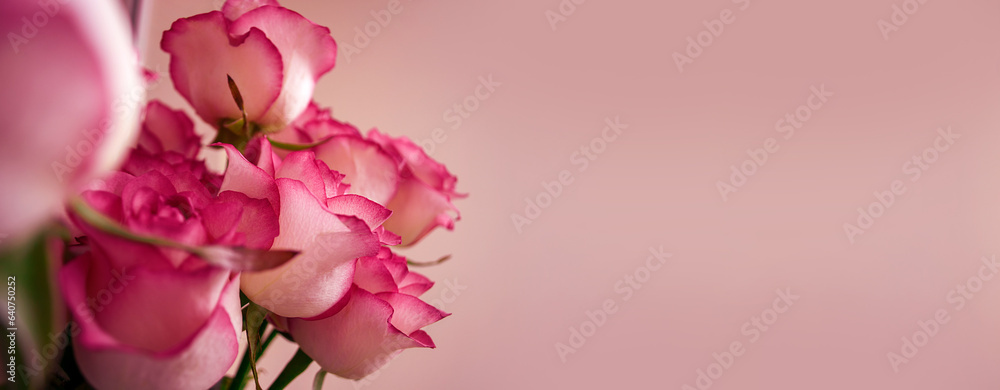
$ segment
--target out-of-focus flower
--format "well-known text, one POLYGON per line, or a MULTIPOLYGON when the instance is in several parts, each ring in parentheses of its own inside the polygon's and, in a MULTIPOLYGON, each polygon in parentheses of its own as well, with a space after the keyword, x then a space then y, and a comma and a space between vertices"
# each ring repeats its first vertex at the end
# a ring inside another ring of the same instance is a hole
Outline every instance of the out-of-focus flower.
POLYGON ((99 389, 182 389, 209 388, 223 377, 238 355, 241 320, 239 298, 239 275, 224 269, 212 267, 192 258, 177 267, 152 246, 123 248, 114 244, 91 239, 89 252, 71 261, 60 271, 60 282, 64 296, 81 332, 73 340, 74 354, 81 371, 91 385, 99 389))
POLYGON ((250 0, 228 0, 221 10, 177 20, 163 36, 161 47, 171 56, 170 74, 175 86, 206 122, 217 127, 243 117, 232 96, 227 77, 231 77, 240 91, 248 120, 266 132, 280 130, 304 111, 310 103, 317 78, 334 68, 336 54, 336 46, 328 28, 317 25, 295 12, 279 6, 276 1, 250 0))
POLYGON ((29 233, 60 210, 67 196, 76 192, 90 180, 117 167, 135 137, 139 110, 143 94, 140 72, 130 40, 130 29, 118 1, 98 0, 84 2, 5 0, 0 3, 0 31, 4 31, 10 46, 0 50, 0 104, 4 113, 4 127, 0 134, 0 180, 9 185, 0 195, 0 232, 11 234, 19 232, 29 233))
POLYGON ((280 142, 304 145, 323 142, 310 149, 332 169, 345 175, 344 182, 352 185, 348 193, 361 195, 387 207, 394 213, 384 225, 389 230, 401 236, 403 246, 412 245, 438 226, 451 230, 459 216, 458 210, 450 200, 466 196, 455 191, 457 178, 448 171, 444 165, 432 159, 418 146, 405 137, 393 138, 373 129, 364 137, 354 126, 333 119, 328 110, 322 110, 313 104, 286 129, 270 138, 280 142))
POLYGON ((382 248, 377 255, 358 259, 352 288, 346 305, 334 315, 314 320, 293 318, 282 321, 301 349, 326 371, 345 378, 360 379, 376 371, 404 349, 418 347, 434 347, 433 341, 422 328, 444 318, 447 314, 422 301, 418 297, 434 284, 421 275, 408 271, 405 258, 395 255, 387 248, 382 248))
POLYGON ((229 163, 222 185, 222 191, 239 191, 252 198, 268 200, 278 213, 280 233, 275 239, 272 249, 301 251, 299 255, 281 266, 270 270, 243 273, 241 288, 248 298, 272 312, 285 317, 300 317, 309 318, 331 313, 339 309, 337 305, 348 293, 353 279, 355 259, 376 254, 382 244, 396 245, 400 238, 381 227, 391 212, 378 204, 361 196, 344 194, 348 186, 341 182, 343 175, 331 170, 310 151, 292 152, 282 159, 272 152, 269 143, 262 138, 256 138, 248 148, 256 166, 231 145, 223 145, 229 157, 229 163))

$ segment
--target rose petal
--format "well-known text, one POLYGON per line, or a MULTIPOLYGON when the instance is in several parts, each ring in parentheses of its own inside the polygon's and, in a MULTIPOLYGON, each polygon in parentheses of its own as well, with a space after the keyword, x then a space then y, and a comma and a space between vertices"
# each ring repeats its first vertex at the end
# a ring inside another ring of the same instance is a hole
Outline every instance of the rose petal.
POLYGON ((230 30, 231 34, 240 35, 258 29, 262 31, 278 50, 283 61, 283 78, 280 82, 281 87, 280 94, 263 116, 254 120, 267 131, 278 131, 291 122, 305 110, 311 101, 315 84, 319 77, 332 69, 335 63, 337 47, 328 28, 317 25, 295 12, 278 6, 263 6, 247 12, 234 21, 230 30))
MULTIPOLYGON (((87 301, 87 277, 94 278, 93 259, 86 255, 69 262, 60 272, 59 278, 63 295, 76 320, 74 324, 79 330, 79 335, 73 338, 74 352, 78 366, 89 383, 97 388, 145 388, 160 389, 209 388, 222 377, 235 360, 239 349, 237 338, 241 324, 239 308, 238 275, 228 279, 220 292, 214 279, 208 292, 201 288, 194 289, 214 295, 196 295, 196 291, 170 290, 176 293, 150 291, 155 284, 143 287, 146 277, 129 281, 118 293, 113 293, 116 285, 109 283, 105 293, 97 293, 95 302, 101 310, 96 313, 87 301), (152 346, 159 350, 155 352, 127 343, 111 330, 103 327, 101 322, 108 322, 121 329, 128 322, 138 329, 125 329, 126 338, 135 339, 147 347, 152 346), (202 313, 211 306, 200 325, 192 326, 192 309, 202 313), (167 347, 166 339, 176 339, 179 327, 190 330, 189 334, 167 347), (163 300, 160 305, 154 306, 144 299, 163 300), (140 290, 145 292, 142 297, 129 297, 140 290), (137 311, 117 311, 127 306, 137 311), (105 320, 95 320, 95 315, 109 317, 105 320), (163 308, 185 308, 168 312, 163 308), (104 294, 108 294, 110 301, 105 305, 104 294), (139 333, 149 334, 145 340, 140 337, 139 333), (144 312, 153 317, 141 317, 144 312), (114 325, 115 320, 124 322, 114 325)), ((168 276, 150 274, 148 281, 173 279, 168 276)))
POLYGON ((276 213, 280 208, 280 199, 277 187, 272 176, 260 168, 250 163, 234 146, 227 144, 214 144, 223 146, 229 158, 226 171, 220 191, 230 191, 241 192, 252 198, 261 199, 267 199, 276 213))
MULTIPOLYGON (((215 202, 213 202, 201 210, 201 214, 205 228, 212 242, 221 244, 240 245, 244 239, 243 234, 238 234, 236 230, 243 213, 243 206, 240 202, 232 200, 227 201, 220 199, 215 202)), ((243 194, 226 190, 225 194, 238 194, 247 197, 243 194)), ((270 211, 270 206, 268 203, 267 207, 270 211)), ((258 200, 266 203, 264 200, 258 200)))
POLYGON ((301 254, 282 266, 268 271, 244 273, 242 288, 247 297, 276 314, 287 317, 313 317, 323 313, 343 298, 350 288, 356 258, 376 254, 380 245, 376 237, 362 220, 332 213, 299 181, 284 178, 276 180, 282 200, 282 207, 279 213, 280 233, 274 242, 273 249, 300 250, 301 254))
POLYGON ((397 292, 396 283, 388 269, 387 270, 382 260, 375 257, 363 257, 358 259, 354 276, 354 284, 360 288, 372 293, 391 292, 397 292))
POLYGON ((177 20, 163 35, 160 47, 170 55, 170 74, 177 91, 188 100, 202 118, 212 126, 218 126, 223 119, 232 120, 242 117, 230 91, 227 76, 232 77, 241 93, 248 119, 257 122, 275 101, 282 89, 283 66, 281 53, 261 30, 252 28, 233 34, 236 38, 231 38, 229 24, 221 12, 217 11, 177 20))
POLYGON ((377 143, 390 153, 401 160, 406 166, 408 171, 413 174, 416 178, 432 187, 453 197, 462 197, 466 195, 454 193, 457 178, 449 172, 445 166, 428 156, 422 148, 414 143, 406 137, 393 138, 380 132, 376 129, 371 129, 368 134, 370 140, 377 143))
POLYGON ((405 294, 390 292, 376 294, 376 297, 387 302, 393 307, 394 311, 390 321, 392 325, 404 333, 409 334, 440 320, 449 315, 413 296, 405 294))
POLYGON ((274 0, 229 0, 222 6, 222 12, 228 20, 235 20, 247 12, 262 6, 268 5, 279 6, 278 2, 274 0))
POLYGON ((275 178, 289 178, 302 182, 317 199, 324 200, 334 195, 334 194, 326 192, 328 188, 333 189, 335 185, 328 186, 322 171, 328 174, 328 178, 332 178, 329 174, 329 168, 318 165, 313 151, 300 151, 291 153, 285 157, 275 174, 275 178))
POLYGON ((147 352, 163 352, 173 348, 187 339, 200 328, 216 309, 219 296, 230 280, 228 271, 207 267, 195 272, 179 272, 175 270, 154 270, 136 267, 131 269, 113 270, 100 276, 92 272, 88 277, 89 297, 98 300, 100 310, 95 313, 97 324, 119 342, 147 352), (113 294, 106 304, 104 299, 106 294, 113 294), (178 303, 183 303, 183 310, 179 309, 178 303), (179 310, 166 309, 172 307, 179 310))
POLYGON ((257 142, 259 142, 260 154, 257 161, 257 166, 273 177, 276 172, 276 167, 280 165, 280 160, 279 156, 275 154, 270 142, 263 138, 259 138, 257 142))
POLYGON ((288 321, 289 330, 304 352, 312 358, 326 371, 348 379, 360 379, 377 370, 403 349, 410 348, 431 346, 428 339, 418 341, 413 339, 389 324, 394 311, 389 303, 364 290, 352 288, 350 300, 343 310, 332 316, 313 321, 291 318, 288 321))
POLYGON ((95 177, 117 167, 138 133, 137 121, 142 92, 139 71, 128 25, 119 2, 107 0, 40 5, 31 0, 5 0, 0 3, 0 27, 9 45, 0 54, 0 101, 4 114, 4 125, 0 135, 0 181, 13 184, 0 194, 0 230, 13 236, 7 242, 32 234, 45 220, 58 214, 67 198, 95 177), (34 16, 45 23, 27 23, 34 16))
POLYGON ((177 152, 188 158, 195 158, 201 145, 200 138, 194 131, 194 124, 184 111, 170 109, 161 102, 153 100, 147 106, 145 112, 138 144, 138 148, 143 149, 152 154, 162 153, 168 151, 177 152))
POLYGON ((135 178, 133 175, 124 172, 116 171, 118 172, 113 172, 101 179, 95 180, 83 188, 83 191, 103 191, 118 195, 120 196, 126 184, 127 184, 135 178))
POLYGON ((357 195, 348 194, 333 197, 326 200, 326 204, 328 209, 338 214, 349 215, 355 216, 365 221, 368 226, 373 230, 380 226, 391 216, 392 212, 388 209, 377 203, 364 197, 357 195))
POLYGON ((375 231, 383 245, 394 246, 400 245, 402 241, 400 236, 387 230, 384 226, 379 226, 375 231))
POLYGON ((452 204, 447 196, 424 183, 417 180, 405 180, 400 183, 397 194, 387 206, 393 213, 383 226, 402 237, 402 246, 410 245, 418 241, 437 226, 442 226, 449 230, 453 229, 455 220, 460 218, 458 211, 452 204))
POLYGON ((379 204, 386 205, 396 192, 396 187, 399 180, 398 174, 399 170, 398 164, 376 144, 356 137, 344 136, 338 136, 314 149, 318 159, 322 160, 332 169, 345 175, 344 182, 351 185, 348 193, 356 194, 372 200, 379 204))
POLYGON ((324 138, 331 136, 346 136, 358 138, 362 138, 362 135, 356 127, 348 123, 339 121, 331 118, 325 118, 311 121, 303 125, 300 131, 308 136, 312 142, 316 142, 324 138))
POLYGON ((430 289, 435 284, 430 279, 418 273, 412 272, 408 272, 402 280, 397 282, 399 292, 402 293, 418 297, 430 289))
POLYGON ((232 191, 226 191, 219 194, 220 201, 229 202, 239 204, 242 210, 238 224, 235 230, 243 235, 244 239, 240 244, 249 248, 265 250, 271 248, 274 239, 279 233, 278 218, 267 200, 250 198, 244 194, 232 191))

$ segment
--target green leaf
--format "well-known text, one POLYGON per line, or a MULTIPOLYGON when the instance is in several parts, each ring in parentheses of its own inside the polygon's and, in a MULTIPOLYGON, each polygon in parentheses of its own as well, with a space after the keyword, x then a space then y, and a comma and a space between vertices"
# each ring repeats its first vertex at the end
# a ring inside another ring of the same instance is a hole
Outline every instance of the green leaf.
POLYGON ((191 253, 203 259, 208 263, 237 272, 252 271, 261 271, 279 267, 300 253, 292 250, 260 250, 236 246, 206 246, 204 247, 188 247, 191 253))
POLYGON ((300 349, 299 349, 293 357, 287 364, 275 381, 269 388, 269 390, 282 390, 298 376, 305 371, 308 366, 312 363, 312 359, 300 349))
POLYGON ((268 140, 273 147, 280 149, 291 151, 299 151, 309 149, 323 144, 334 138, 331 136, 322 139, 316 142, 308 144, 294 144, 277 141, 268 138, 268 140))
POLYGON ((241 94, 235 82, 230 75, 227 74, 227 82, 230 89, 232 95, 238 107, 241 111, 245 111, 244 108, 244 102, 241 94))
MULTIPOLYGON (((227 389, 233 390, 237 389, 242 390, 246 386, 247 374, 250 372, 251 358, 249 348, 244 354, 240 365, 235 376, 230 382, 227 389)), ((256 355, 256 359, 260 358, 273 340, 280 333, 275 329, 269 334, 260 347, 259 353, 256 355)), ((241 298, 245 298, 245 296, 241 292, 241 298)))
MULTIPOLYGON (((243 123, 242 132, 238 133, 245 137, 248 142, 251 137, 252 139, 252 134, 246 112, 245 110, 243 98, 235 82, 230 75, 227 74, 227 81, 232 95, 237 105, 241 112, 241 118, 243 123)), ((242 152, 243 148, 238 149, 242 152)))
MULTIPOLYGON (((14 246, 5 248, 0 253, 0 270, 4 279, 2 283, 7 284, 8 306, 1 318, 4 337, 13 331, 18 335, 15 356, 19 368, 31 367, 28 359, 33 356, 39 356, 44 348, 51 345, 59 352, 67 345, 49 340, 50 336, 58 339, 66 325, 65 307, 53 281, 62 262, 62 243, 57 231, 49 229, 24 242, 14 246), (8 318, 12 307, 14 320, 8 318)), ((17 373, 16 379, 20 388, 28 388, 30 379, 34 381, 32 388, 38 388, 45 383, 48 374, 60 364, 58 360, 43 359, 41 371, 36 373, 31 370, 22 370, 17 373)))
POLYGON ((232 96, 240 112, 240 117, 235 119, 231 118, 220 119, 217 124, 218 133, 213 143, 223 143, 232 144, 242 153, 251 139, 260 129, 248 120, 243 97, 235 81, 231 76, 227 74, 227 82, 232 96))
POLYGON ((105 232, 134 241, 152 245, 179 249, 194 255, 216 266, 238 272, 249 271, 260 271, 278 267, 290 260, 297 255, 298 251, 279 250, 267 251, 235 246, 212 246, 194 247, 164 238, 144 235, 133 233, 123 226, 92 208, 80 198, 70 200, 70 205, 74 213, 89 224, 105 232))
POLYGON ((256 362, 262 350, 261 345, 261 334, 266 326, 264 321, 268 313, 266 309, 256 303, 250 302, 245 310, 244 320, 248 341, 248 353, 250 357, 250 364, 257 390, 260 390, 259 378, 256 366, 256 362))

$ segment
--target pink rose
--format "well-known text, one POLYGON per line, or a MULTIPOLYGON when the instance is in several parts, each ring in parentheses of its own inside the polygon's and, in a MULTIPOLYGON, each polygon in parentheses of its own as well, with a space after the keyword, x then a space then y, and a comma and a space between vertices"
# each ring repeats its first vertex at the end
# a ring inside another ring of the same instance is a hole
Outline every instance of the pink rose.
MULTIPOLYGON (((222 178, 208 171, 203 161, 194 160, 189 156, 197 153, 198 145, 168 141, 189 138, 194 135, 188 120, 178 119, 185 114, 163 107, 156 109, 158 103, 151 103, 152 110, 148 110, 140 138, 149 144, 174 146, 152 155, 142 145, 134 149, 119 171, 90 185, 81 195, 90 207, 116 221, 133 233, 160 238, 193 246, 238 246, 261 250, 268 250, 278 233, 278 222, 275 210, 268 201, 249 197, 241 192, 220 190, 222 178), (161 132, 153 133, 153 128, 158 128, 161 132)), ((98 231, 84 229, 88 235, 101 236, 103 240, 114 241, 116 246, 128 247, 142 245, 137 243, 98 231)), ((179 265, 190 255, 180 249, 160 248, 175 265, 179 265)))
POLYGON ((0 133, 0 180, 12 186, 0 194, 0 233, 30 235, 40 224, 60 211, 67 196, 75 193, 90 180, 116 168, 136 135, 139 106, 143 93, 139 69, 130 39, 131 32, 118 1, 98 0, 83 2, 39 2, 32 0, 5 0, 0 3, 0 28, 10 45, 0 50, 0 102, 4 112, 3 129, 0 133))
POLYGON ((340 309, 337 305, 348 294, 354 274, 355 259, 376 254, 382 244, 397 245, 400 238, 381 227, 391 212, 378 204, 361 196, 344 194, 348 186, 342 182, 343 175, 331 170, 310 151, 292 152, 282 159, 272 152, 269 143, 258 137, 248 145, 249 154, 256 164, 252 163, 231 145, 222 145, 229 155, 229 163, 222 185, 223 191, 239 191, 252 198, 265 199, 278 211, 280 233, 275 239, 272 249, 300 251, 299 255, 281 266, 270 270, 243 273, 241 288, 248 298, 272 312, 285 317, 314 317, 328 314, 340 309))
MULTIPOLYGON (((101 230, 73 213, 71 218, 84 234, 89 251, 70 261, 60 272, 59 279, 63 295, 76 321, 79 335, 73 338, 76 361, 88 382, 101 389, 134 388, 176 389, 208 388, 224 376, 237 357, 242 326, 239 299, 240 274, 213 265, 185 251, 132 241, 101 230)), ((217 192, 208 186, 219 181, 205 169, 203 163, 186 157, 189 147, 157 136, 148 122, 141 138, 155 145, 177 146, 152 155, 143 148, 134 150, 121 171, 91 185, 81 196, 89 206, 128 230, 132 234, 168 240, 192 247, 220 245, 268 249, 278 232, 277 217, 269 202, 230 191, 217 192)), ((181 125, 162 134, 174 134, 170 139, 182 139, 187 121, 175 120, 158 123, 164 127, 171 123, 181 125)), ((160 119, 155 110, 148 110, 146 120, 160 119)), ((160 111, 175 119, 176 112, 160 111)))
POLYGON ((156 154, 171 151, 189 159, 196 158, 202 146, 201 139, 194 131, 194 123, 183 111, 171 109, 162 103, 154 100, 148 103, 144 112, 144 117, 137 147, 150 154, 156 154))
POLYGON ((457 178, 448 171, 445 166, 429 157, 422 149, 405 137, 393 138, 372 129, 366 138, 353 126, 333 119, 328 110, 322 110, 313 104, 287 128, 270 138, 280 142, 295 144, 309 144, 324 141, 321 145, 313 147, 317 157, 322 160, 332 169, 345 175, 344 182, 352 185, 348 192, 363 196, 385 206, 393 212, 384 227, 402 237, 402 245, 412 245, 439 225, 451 230, 459 216, 458 209, 450 202, 454 198, 460 198, 466 196, 455 191, 457 178))
POLYGON ((412 245, 436 227, 441 226, 449 230, 453 229, 455 220, 460 218, 458 210, 451 202, 451 198, 461 198, 466 196, 455 191, 457 178, 448 171, 445 166, 429 157, 424 150, 405 137, 392 138, 373 129, 368 133, 368 138, 382 146, 400 165, 400 182, 396 193, 386 206, 393 211, 393 215, 385 224, 386 228, 402 237, 402 245, 412 245))
POLYGON ((423 347, 433 348, 434 344, 430 337, 422 328, 444 318, 447 314, 422 301, 418 297, 434 284, 423 276, 408 271, 405 258, 395 255, 387 248, 382 248, 377 255, 358 259, 349 298, 342 310, 331 316, 314 320, 294 318, 276 321, 280 327, 283 323, 302 350, 321 366, 326 371, 345 378, 360 379, 374 372, 406 348, 423 347))
POLYGON ((221 11, 215 11, 177 20, 163 36, 161 48, 171 56, 170 74, 176 88, 188 101, 202 119, 215 127, 241 118, 241 114, 233 99, 226 75, 234 80, 242 95, 248 120, 266 132, 280 130, 304 111, 309 104, 317 79, 333 68, 336 56, 336 45, 327 28, 317 25, 295 12, 279 6, 273 1, 228 0, 221 11))
POLYGON ((75 359, 88 382, 98 389, 182 389, 209 388, 223 377, 238 355, 241 320, 239 298, 239 275, 226 270, 207 266, 193 258, 176 267, 154 247, 125 250, 113 244, 107 248, 98 240, 92 240, 89 252, 71 261, 61 269, 59 279, 64 297, 75 319, 79 332, 73 339, 75 359), (124 263, 116 261, 123 258, 132 260, 124 263))
POLYGON ((272 136, 271 139, 292 144, 310 144, 323 141, 322 145, 312 148, 317 157, 333 169, 344 175, 344 182, 350 184, 349 193, 363 196, 385 206, 396 192, 399 180, 399 164, 379 144, 365 139, 359 131, 352 125, 338 121, 332 118, 328 109, 321 109, 311 103, 307 110, 286 129, 272 136))
MULTIPOLYGON (((320 108, 315 102, 310 102, 305 111, 294 120, 282 131, 269 135, 269 139, 290 144, 310 144, 334 136, 342 135, 351 136, 361 136, 360 132, 353 125, 339 121, 333 118, 329 109, 320 108)), ((281 156, 287 155, 288 151, 275 148, 275 152, 281 156)))

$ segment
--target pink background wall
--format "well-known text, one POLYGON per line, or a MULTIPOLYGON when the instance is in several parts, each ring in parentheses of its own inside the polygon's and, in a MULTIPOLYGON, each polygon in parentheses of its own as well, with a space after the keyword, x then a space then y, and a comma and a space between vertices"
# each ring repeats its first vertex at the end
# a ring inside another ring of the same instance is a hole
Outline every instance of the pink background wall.
MULTIPOLYGON (((552 30, 545 12, 559 12, 560 1, 401 1, 402 9, 348 61, 345 47, 388 1, 286 1, 282 4, 331 29, 341 48, 338 66, 320 82, 316 98, 342 120, 422 141, 438 127, 447 139, 433 144, 433 154, 459 176, 459 189, 472 195, 457 203, 464 215, 455 232, 437 231, 406 255, 426 261, 451 253, 451 262, 423 271, 439 284, 424 296, 455 315, 428 328, 439 348, 407 351, 369 381, 353 386, 374 389, 696 388, 700 370, 720 374, 712 363, 737 341, 743 353, 708 386, 714 389, 996 389, 1000 384, 1000 278, 980 261, 1000 253, 1000 2, 984 0, 857 0, 820 3, 790 0, 585 1, 552 30), (574 179, 520 234, 511 219, 566 169, 574 179), (764 164, 724 201, 716 185, 766 143, 771 149, 764 164), (893 203, 852 243, 843 228, 897 181, 893 203), (501 85, 458 125, 447 110, 475 92, 480 78, 490 76, 501 85), (722 32, 680 71, 672 54, 681 52, 726 9, 722 32), (628 127, 584 168, 574 153, 592 144, 600 149, 605 118, 617 118, 628 127), (673 254, 656 272, 643 271, 651 246, 673 254), (591 335, 587 312, 599 311, 608 299, 616 308, 591 335), (781 289, 800 297, 782 313, 768 312, 781 289), (810 118, 791 134, 780 120, 797 112, 810 118), (917 177, 913 155, 925 155, 935 161, 917 177), (890 352, 913 357, 894 368, 887 356, 890 352), (646 280, 628 295, 626 274, 646 280), (562 361, 555 344, 579 347, 562 361), (937 129, 949 128, 960 138, 937 140, 937 129), (826 102, 811 97, 811 87, 827 90, 826 102), (591 337, 571 340, 571 330, 582 327, 591 337), (885 38, 878 24, 881 19, 895 28, 885 38), (939 312, 949 320, 936 326, 927 323, 939 312), (916 334, 916 356, 903 342, 916 334), (449 281, 460 286, 457 298, 447 291, 449 281), (894 5, 906 10, 892 23, 894 5), (751 322, 762 314, 772 325, 751 322), (959 284, 977 291, 957 292, 959 284)), ((167 59, 158 48, 159 35, 174 19, 215 8, 222 2, 186 0, 156 3, 149 18, 147 64, 166 70, 167 59)), ((287 343, 265 354, 264 382, 270 382, 294 351, 287 343)), ((166 81, 151 92, 176 106, 184 105, 166 81)), ((330 376, 325 389, 353 388, 351 382, 330 376)), ((292 385, 308 389, 316 366, 292 385)))

